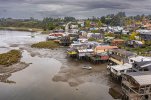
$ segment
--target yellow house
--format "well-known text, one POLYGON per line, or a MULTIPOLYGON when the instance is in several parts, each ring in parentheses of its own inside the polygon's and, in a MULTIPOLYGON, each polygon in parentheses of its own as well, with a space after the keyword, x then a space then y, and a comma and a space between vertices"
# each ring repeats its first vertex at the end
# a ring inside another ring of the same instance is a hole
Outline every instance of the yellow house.
POLYGON ((112 49, 112 54, 109 59, 110 61, 114 62, 114 63, 119 65, 124 64, 129 62, 129 58, 135 56, 136 54, 132 52, 121 49, 114 49, 113 51, 112 49))

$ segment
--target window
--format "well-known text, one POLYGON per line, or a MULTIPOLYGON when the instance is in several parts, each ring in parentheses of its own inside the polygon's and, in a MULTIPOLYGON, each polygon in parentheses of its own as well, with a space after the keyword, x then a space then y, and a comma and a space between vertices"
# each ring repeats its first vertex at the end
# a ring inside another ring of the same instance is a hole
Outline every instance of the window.
POLYGON ((133 63, 134 62, 131 58, 130 62, 133 63))

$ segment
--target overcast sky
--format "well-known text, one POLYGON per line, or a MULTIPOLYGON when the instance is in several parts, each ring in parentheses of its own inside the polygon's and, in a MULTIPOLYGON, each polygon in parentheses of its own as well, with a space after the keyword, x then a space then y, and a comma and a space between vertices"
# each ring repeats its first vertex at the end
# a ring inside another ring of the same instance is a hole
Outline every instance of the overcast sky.
POLYGON ((127 15, 147 14, 151 14, 151 0, 0 0, 0 17, 4 17, 21 18, 27 18, 32 17, 36 18, 51 17, 57 17, 72 16, 78 18, 85 18, 94 16, 99 17, 108 14, 116 13, 120 11, 125 11, 127 15))

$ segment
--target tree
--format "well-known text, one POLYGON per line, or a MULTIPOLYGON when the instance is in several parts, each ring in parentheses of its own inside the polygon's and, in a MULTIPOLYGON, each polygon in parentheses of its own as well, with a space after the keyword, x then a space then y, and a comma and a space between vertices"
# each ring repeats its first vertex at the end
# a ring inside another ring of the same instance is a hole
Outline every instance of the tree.
POLYGON ((104 16, 102 17, 101 18, 101 22, 104 23, 106 22, 106 20, 104 16))
POLYGON ((86 20, 85 22, 85 26, 88 27, 90 27, 90 20, 86 20))
POLYGON ((48 29, 50 30, 54 30, 56 26, 51 22, 49 23, 48 24, 48 29))
POLYGON ((123 18, 127 16, 126 15, 125 12, 118 12, 116 16, 123 18))
POLYGON ((139 34, 135 32, 131 32, 133 33, 130 35, 130 40, 135 40, 137 35, 139 34))
POLYGON ((75 21, 77 20, 73 17, 64 17, 64 21, 66 22, 75 21))
POLYGON ((101 20, 98 20, 98 27, 101 27, 102 25, 102 24, 101 20))

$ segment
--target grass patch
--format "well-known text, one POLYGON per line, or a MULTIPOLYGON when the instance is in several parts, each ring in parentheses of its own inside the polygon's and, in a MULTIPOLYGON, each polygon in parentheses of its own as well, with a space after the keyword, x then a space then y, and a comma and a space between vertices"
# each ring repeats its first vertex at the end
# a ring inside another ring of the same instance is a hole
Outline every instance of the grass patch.
POLYGON ((53 41, 46 41, 37 43, 31 45, 32 48, 38 48, 51 49, 59 47, 59 44, 53 41))
POLYGON ((6 53, 0 54, 0 65, 4 65, 8 66, 16 63, 19 62, 20 58, 21 60, 21 52, 18 50, 12 50, 6 53))
POLYGON ((97 39, 91 37, 91 38, 88 39, 88 41, 97 41, 97 39))
POLYGON ((50 34, 50 32, 48 31, 43 31, 40 33, 45 34, 50 34))

